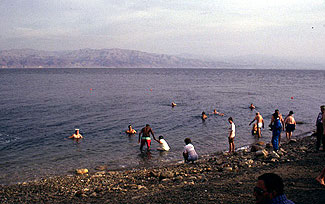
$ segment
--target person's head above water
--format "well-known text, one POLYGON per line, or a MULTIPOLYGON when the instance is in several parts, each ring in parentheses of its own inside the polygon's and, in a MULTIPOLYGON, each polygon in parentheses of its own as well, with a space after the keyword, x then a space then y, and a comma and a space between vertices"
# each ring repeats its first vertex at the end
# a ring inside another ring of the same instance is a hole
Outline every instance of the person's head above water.
POLYGON ((184 141, 186 145, 191 143, 191 139, 190 138, 186 138, 184 141))
POLYGON ((205 115, 205 112, 202 112, 202 115, 205 115))
POLYGON ((150 127, 150 125, 148 124, 146 124, 146 127, 150 127))
POLYGON ((290 110, 289 115, 293 115, 294 113, 295 112, 291 111, 290 110))
POLYGON ((159 140, 160 140, 165 138, 163 136, 159 136, 159 140))
POLYGON ((75 129, 75 134, 79 134, 79 129, 75 129))

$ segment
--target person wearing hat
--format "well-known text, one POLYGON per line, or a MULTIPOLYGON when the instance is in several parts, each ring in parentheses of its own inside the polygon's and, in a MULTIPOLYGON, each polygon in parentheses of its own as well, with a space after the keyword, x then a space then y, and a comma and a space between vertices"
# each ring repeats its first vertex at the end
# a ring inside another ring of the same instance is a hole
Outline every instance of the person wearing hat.
POLYGON ((296 125, 296 122, 293 116, 294 113, 292 112, 294 111, 290 111, 288 116, 285 119, 286 135, 287 139, 290 140, 291 140, 292 134, 295 129, 296 125))
POLYGON ((68 138, 75 139, 81 139, 84 137, 80 134, 79 129, 75 129, 75 133, 71 136, 68 138))

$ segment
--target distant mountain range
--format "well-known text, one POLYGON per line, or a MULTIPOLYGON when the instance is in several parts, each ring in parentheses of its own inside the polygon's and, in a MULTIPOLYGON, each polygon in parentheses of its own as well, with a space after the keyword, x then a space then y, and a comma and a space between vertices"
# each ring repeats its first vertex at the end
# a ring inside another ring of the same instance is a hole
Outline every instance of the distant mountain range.
POLYGON ((16 49, 12 50, 6 50, 0 51, 0 68, 225 68, 233 66, 229 63, 219 62, 209 60, 189 59, 171 55, 149 53, 131 50, 119 49, 84 49, 69 51, 44 51, 29 49, 16 49))
POLYGON ((0 68, 217 68, 254 69, 325 69, 325 62, 318 62, 318 63, 311 61, 305 62, 292 59, 290 60, 277 57, 273 57, 260 55, 253 55, 229 57, 216 57, 198 56, 189 54, 171 55, 150 53, 132 50, 120 49, 84 49, 68 51, 45 51, 30 49, 14 49, 10 50, 4 50, 0 51, 0 68))

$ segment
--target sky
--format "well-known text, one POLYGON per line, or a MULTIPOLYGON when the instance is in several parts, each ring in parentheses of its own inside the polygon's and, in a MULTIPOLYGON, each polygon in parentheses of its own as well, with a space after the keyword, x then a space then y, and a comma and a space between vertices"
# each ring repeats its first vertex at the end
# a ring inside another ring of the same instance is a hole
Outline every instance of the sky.
POLYGON ((186 54, 217 57, 247 55, 262 55, 295 58, 323 59, 325 54, 325 0, 197 0, 44 0, 0 0, 0 50, 27 48, 43 50, 71 50, 87 48, 97 49, 112 48, 130 49, 154 53, 175 54, 186 54))

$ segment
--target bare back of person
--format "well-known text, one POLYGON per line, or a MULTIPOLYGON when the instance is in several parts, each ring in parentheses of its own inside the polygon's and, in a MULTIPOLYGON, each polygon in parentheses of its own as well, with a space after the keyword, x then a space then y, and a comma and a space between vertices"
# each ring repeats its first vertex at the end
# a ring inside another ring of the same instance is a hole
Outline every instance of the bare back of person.
POLYGON ((150 137, 150 133, 152 133, 152 131, 151 127, 144 127, 141 132, 142 132, 144 138, 145 137, 150 137))
POLYGON ((296 122, 293 116, 288 116, 286 119, 285 124, 296 124, 296 122))
POLYGON ((259 114, 260 115, 256 115, 255 119, 257 123, 262 123, 263 121, 263 117, 259 114))

